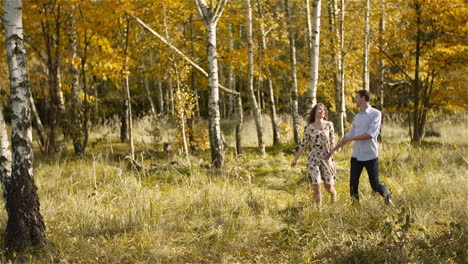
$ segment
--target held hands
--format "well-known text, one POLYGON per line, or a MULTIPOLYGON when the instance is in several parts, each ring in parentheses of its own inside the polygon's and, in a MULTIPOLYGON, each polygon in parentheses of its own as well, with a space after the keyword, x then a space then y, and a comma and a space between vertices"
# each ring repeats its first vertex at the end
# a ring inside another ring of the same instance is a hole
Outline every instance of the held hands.
POLYGON ((336 150, 334 147, 326 156, 325 159, 330 159, 334 154, 336 150))
POLYGON ((338 144, 337 146, 336 146, 327 154, 326 159, 328 159, 332 157, 334 155, 335 151, 342 147, 344 145, 352 141, 353 139, 353 137, 348 137, 346 136, 341 139, 341 140, 338 144))
POLYGON ((350 137, 347 136, 343 137, 341 141, 341 145, 344 145, 353 140, 353 137, 350 137))

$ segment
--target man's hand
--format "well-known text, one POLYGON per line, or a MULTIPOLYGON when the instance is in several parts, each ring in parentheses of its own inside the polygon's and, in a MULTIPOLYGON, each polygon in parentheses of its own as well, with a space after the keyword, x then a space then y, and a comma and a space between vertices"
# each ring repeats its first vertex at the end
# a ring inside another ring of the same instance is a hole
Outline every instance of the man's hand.
POLYGON ((347 144, 349 142, 353 140, 353 138, 351 137, 346 136, 342 138, 341 143, 342 143, 341 145, 347 144))
POLYGON ((326 159, 328 159, 333 156, 334 152, 340 148, 344 145, 353 140, 353 137, 349 137, 345 136, 346 137, 343 137, 339 143, 326 155, 326 159))
POLYGON ((294 168, 296 166, 297 162, 297 161, 295 158, 291 163, 291 167, 294 168))

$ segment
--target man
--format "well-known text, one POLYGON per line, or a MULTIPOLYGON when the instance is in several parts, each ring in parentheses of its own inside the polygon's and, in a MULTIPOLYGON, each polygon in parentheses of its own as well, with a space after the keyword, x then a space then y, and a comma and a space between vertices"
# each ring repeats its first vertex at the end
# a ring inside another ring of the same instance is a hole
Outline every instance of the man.
POLYGON ((330 152, 327 157, 328 158, 332 156, 336 150, 351 141, 355 141, 352 153, 350 175, 350 193, 352 197, 359 201, 359 196, 358 189, 360 176, 363 168, 366 168, 373 191, 378 192, 385 200, 386 204, 393 205, 391 193, 379 182, 378 155, 378 147, 377 138, 379 133, 381 122, 381 112, 369 105, 370 97, 370 93, 364 89, 356 92, 355 100, 356 106, 360 109, 359 113, 355 116, 351 130, 342 139, 330 152))

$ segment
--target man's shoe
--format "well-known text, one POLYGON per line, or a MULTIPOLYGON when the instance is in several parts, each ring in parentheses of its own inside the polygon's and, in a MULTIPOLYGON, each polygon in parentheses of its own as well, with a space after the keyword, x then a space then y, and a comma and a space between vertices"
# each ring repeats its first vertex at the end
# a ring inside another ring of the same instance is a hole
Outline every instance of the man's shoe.
POLYGON ((390 206, 395 207, 394 203, 393 203, 391 194, 387 194, 385 198, 384 199, 386 204, 390 206))

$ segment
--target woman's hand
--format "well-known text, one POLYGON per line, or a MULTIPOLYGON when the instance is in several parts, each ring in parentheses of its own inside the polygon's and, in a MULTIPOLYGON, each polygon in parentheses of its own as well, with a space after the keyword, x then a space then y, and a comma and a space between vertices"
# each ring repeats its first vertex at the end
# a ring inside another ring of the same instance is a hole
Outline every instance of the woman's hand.
POLYGON ((291 167, 294 168, 296 166, 297 162, 297 161, 295 158, 291 163, 291 167))
POLYGON ((336 150, 335 149, 334 147, 326 156, 326 159, 330 159, 334 154, 336 150))

